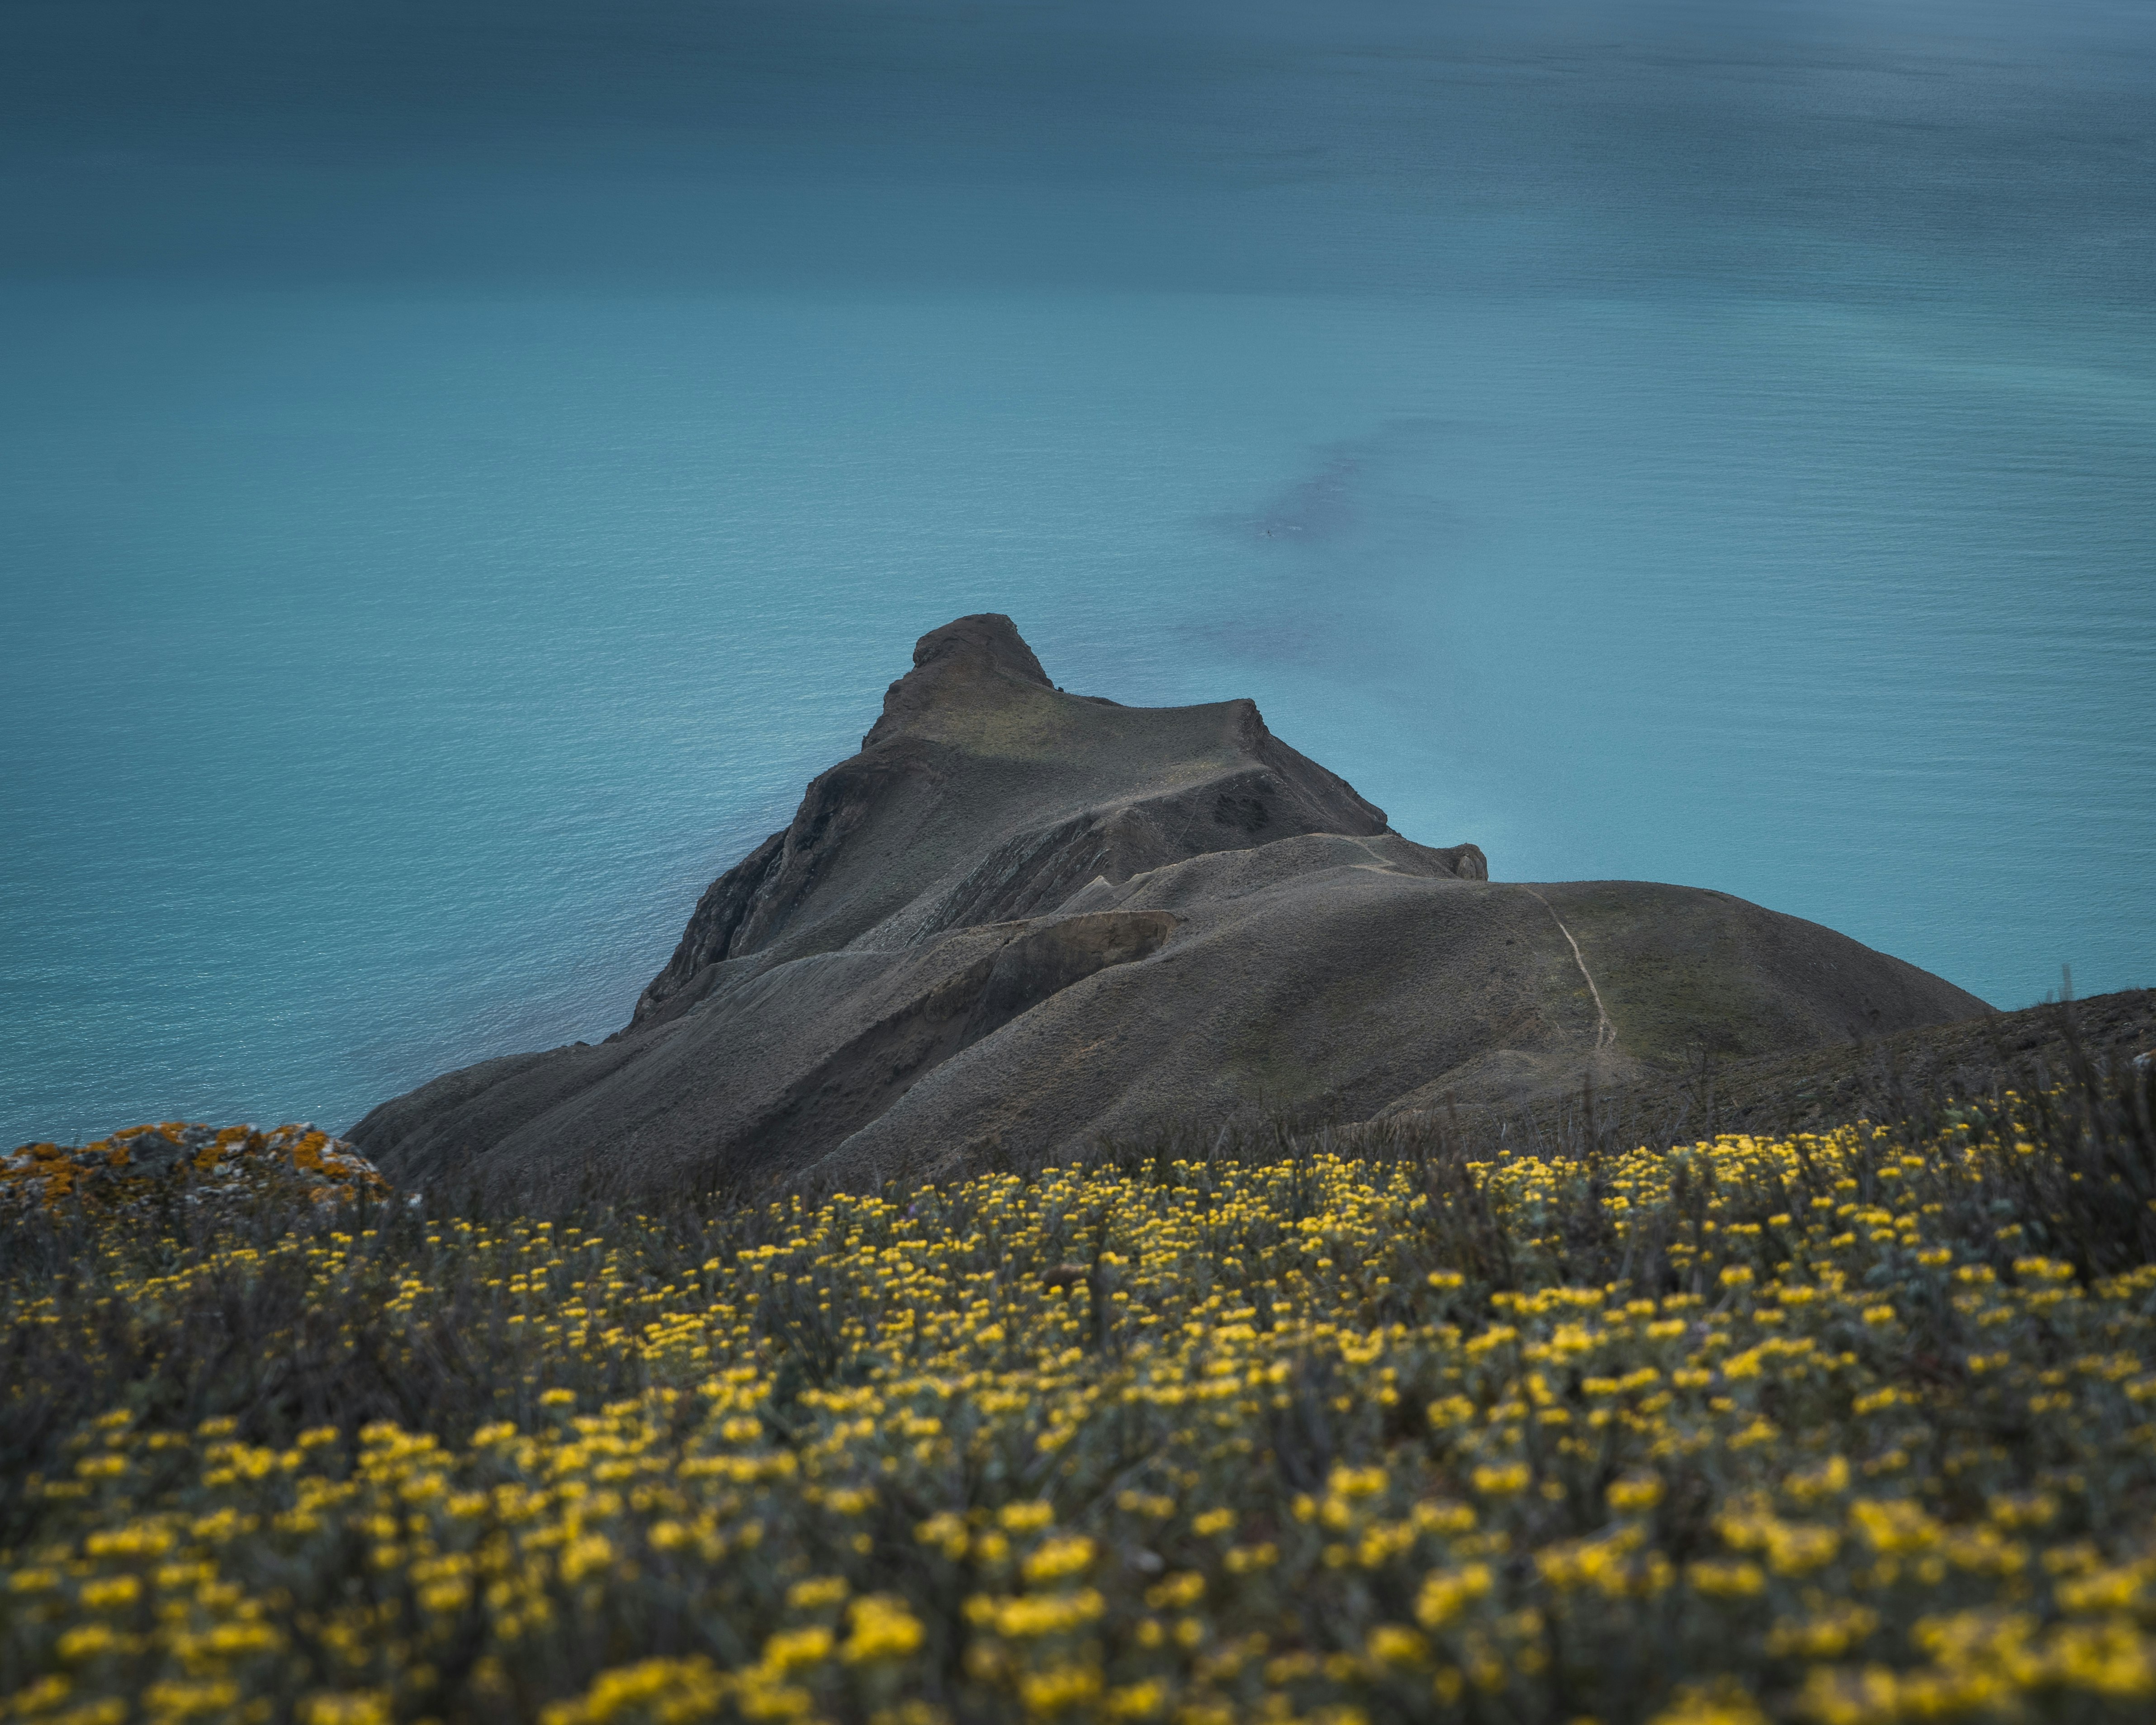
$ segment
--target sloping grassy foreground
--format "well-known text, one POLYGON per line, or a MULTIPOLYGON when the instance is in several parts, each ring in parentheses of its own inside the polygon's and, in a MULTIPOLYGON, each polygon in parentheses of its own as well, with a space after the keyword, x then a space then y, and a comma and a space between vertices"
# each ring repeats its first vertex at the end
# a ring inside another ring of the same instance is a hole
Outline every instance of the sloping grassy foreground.
POLYGON ((1877 1128, 1597 1159, 1485 1161, 1414 1134, 1269 1163, 1157 1158, 732 1213, 506 1224, 357 1207, 289 1232, 188 1220, 16 1240, 7 1277, 0 1709, 37 1722, 504 1720, 1324 1719, 1855 1725, 1936 1719, 2146 1720, 2156 1707, 2156 1178, 2145 1092, 2127 1086, 1953 1115, 1922 1140, 1877 1128))

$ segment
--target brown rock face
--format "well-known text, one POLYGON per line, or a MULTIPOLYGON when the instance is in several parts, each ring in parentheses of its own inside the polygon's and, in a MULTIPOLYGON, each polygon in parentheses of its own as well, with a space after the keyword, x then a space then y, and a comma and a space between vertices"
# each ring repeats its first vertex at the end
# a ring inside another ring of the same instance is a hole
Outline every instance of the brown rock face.
POLYGON ((449 1075, 372 1111, 352 1136, 395 1178, 636 1192, 819 1164, 855 1180, 950 1171, 993 1147, 1034 1155, 1249 1106, 1291 1105, 1353 1119, 1446 1098, 1494 1101, 1680 1062, 1703 1043, 1725 1053, 1768 1053, 1985 1012, 1982 1001, 1825 929, 1713 893, 1635 883, 1494 886, 1477 847, 1426 848, 1400 837, 1350 785, 1272 737, 1250 701, 1147 710, 1056 690, 1007 617, 965 617, 922 638, 859 752, 814 780, 795 816, 705 892, 675 953, 608 1042, 492 1061, 449 1075))

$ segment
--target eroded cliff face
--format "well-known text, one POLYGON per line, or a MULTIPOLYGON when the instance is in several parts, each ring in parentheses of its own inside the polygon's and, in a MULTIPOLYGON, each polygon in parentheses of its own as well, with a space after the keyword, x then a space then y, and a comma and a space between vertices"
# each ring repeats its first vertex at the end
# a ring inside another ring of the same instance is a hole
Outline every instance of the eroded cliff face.
POLYGON ((793 818, 706 891, 673 956, 607 1042, 500 1060, 446 1076, 372 1112, 352 1135, 396 1178, 634 1193, 817 1164, 851 1179, 953 1171, 991 1153, 1050 1154, 1250 1106, 1296 1106, 1351 1119, 1444 1100, 1491 1101, 1677 1061, 1699 1043, 1758 1054, 1983 1012, 1974 996, 1828 931, 1716 894, 1635 883, 1494 886, 1474 845, 1433 849, 1407 841, 1348 783, 1273 737, 1250 701, 1147 710, 1057 690, 1008 618, 981 614, 924 635, 857 753, 815 779, 793 818))

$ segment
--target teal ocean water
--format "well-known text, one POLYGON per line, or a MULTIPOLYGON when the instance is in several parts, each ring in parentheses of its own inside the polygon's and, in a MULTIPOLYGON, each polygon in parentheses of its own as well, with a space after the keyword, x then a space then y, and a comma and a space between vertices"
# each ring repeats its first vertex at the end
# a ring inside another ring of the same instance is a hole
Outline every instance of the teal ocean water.
POLYGON ((1262 4, 642 0, 634 6, 22 0, 0 21, 0 1140, 75 1138, 151 1117, 352 1122, 374 1103, 458 1063, 608 1032, 669 952, 701 886, 789 814, 808 778, 855 746, 918 633, 968 610, 1009 612, 1060 683, 1139 703, 1254 696, 1278 733, 1349 778, 1414 839, 1481 844, 1498 879, 1635 877, 1713 886, 1838 927, 2011 1008, 2041 999, 2068 963, 2082 993, 2156 981, 2156 12, 2102 0, 1262 4))

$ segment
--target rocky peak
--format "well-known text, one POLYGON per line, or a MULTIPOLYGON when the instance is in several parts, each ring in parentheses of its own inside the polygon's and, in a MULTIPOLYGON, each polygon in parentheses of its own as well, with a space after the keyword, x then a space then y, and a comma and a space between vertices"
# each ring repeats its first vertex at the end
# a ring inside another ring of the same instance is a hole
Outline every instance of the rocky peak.
POLYGON ((906 730, 932 709, 999 693, 998 684, 1018 683, 1051 690, 1054 685, 1008 614, 976 614, 958 619, 919 638, 913 652, 913 670, 888 686, 881 716, 861 742, 865 751, 906 730))

